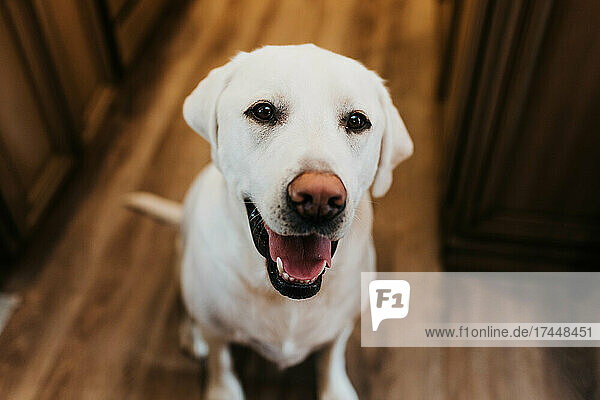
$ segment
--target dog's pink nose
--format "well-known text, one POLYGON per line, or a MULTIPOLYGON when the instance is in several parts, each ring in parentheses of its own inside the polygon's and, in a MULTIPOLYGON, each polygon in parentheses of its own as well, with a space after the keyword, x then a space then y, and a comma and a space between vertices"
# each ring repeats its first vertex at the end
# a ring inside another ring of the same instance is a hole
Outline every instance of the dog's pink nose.
POLYGON ((322 222, 332 218, 341 212, 345 205, 347 194, 345 187, 339 177, 333 173, 315 172, 305 172, 295 177, 288 186, 288 194, 290 199, 296 210, 301 216, 314 222, 322 222))

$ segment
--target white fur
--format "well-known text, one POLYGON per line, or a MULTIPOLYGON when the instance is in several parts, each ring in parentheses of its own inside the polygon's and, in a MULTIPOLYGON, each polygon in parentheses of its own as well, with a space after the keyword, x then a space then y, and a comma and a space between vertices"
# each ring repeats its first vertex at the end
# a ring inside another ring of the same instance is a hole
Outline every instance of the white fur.
POLYGON ((124 200, 124 205, 131 210, 140 212, 148 215, 163 223, 170 225, 180 226, 182 221, 182 205, 171 200, 165 199, 150 193, 140 192, 135 192, 126 196, 124 200))
POLYGON ((189 125, 211 143, 213 162, 197 177, 185 200, 182 224, 183 250, 181 266, 182 295, 191 320, 185 322, 183 336, 188 349, 199 356, 204 355, 208 344, 208 398, 243 398, 241 387, 233 373, 227 342, 245 343, 283 368, 296 364, 317 348, 326 346, 319 369, 319 392, 322 399, 346 399, 358 398, 345 372, 344 350, 347 338, 360 311, 360 271, 372 271, 375 267, 375 256, 371 233, 372 212, 368 187, 374 196, 382 196, 390 188, 393 168, 412 153, 412 141, 380 78, 357 62, 311 45, 294 46, 268 46, 249 53, 240 53, 227 64, 212 71, 185 100, 184 116, 189 125), (341 240, 330 269, 324 276, 321 291, 311 299, 296 301, 280 295, 272 286, 266 272, 265 261, 253 245, 243 201, 249 194, 268 225, 279 234, 293 234, 293 229, 280 215, 282 194, 293 177, 306 170, 327 170, 338 175, 347 189, 347 204, 342 225, 328 236, 341 240), (244 113, 257 100, 268 100, 287 109, 286 123, 271 127, 264 127, 250 120, 244 113), (359 134, 349 134, 340 123, 340 112, 362 110, 372 122, 371 129, 359 134))

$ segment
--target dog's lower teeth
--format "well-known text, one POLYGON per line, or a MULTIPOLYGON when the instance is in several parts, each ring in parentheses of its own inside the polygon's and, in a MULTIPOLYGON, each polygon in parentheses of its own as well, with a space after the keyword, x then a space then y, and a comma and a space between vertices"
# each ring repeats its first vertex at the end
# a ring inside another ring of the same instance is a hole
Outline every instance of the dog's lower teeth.
POLYGON ((310 279, 299 279, 295 278, 284 271, 280 272, 280 276, 285 280, 289 282, 294 282, 304 284, 311 284, 315 282, 317 278, 317 277, 310 279))
POLYGON ((278 256, 276 262, 279 274, 282 275, 284 271, 283 268, 283 263, 282 261, 278 256))

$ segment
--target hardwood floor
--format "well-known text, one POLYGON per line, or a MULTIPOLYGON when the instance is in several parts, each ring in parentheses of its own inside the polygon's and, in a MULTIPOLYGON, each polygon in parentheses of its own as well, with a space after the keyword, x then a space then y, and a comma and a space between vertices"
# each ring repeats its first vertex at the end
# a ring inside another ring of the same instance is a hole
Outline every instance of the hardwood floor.
MULTIPOLYGON (((181 312, 174 272, 174 230, 123 210, 120 197, 134 190, 147 190, 180 201, 193 178, 209 159, 208 145, 188 128, 181 115, 182 99, 210 69, 222 64, 238 50, 248 50, 263 44, 313 43, 358 59, 387 79, 396 103, 415 142, 415 155, 396 170, 394 185, 386 197, 376 202, 374 227, 380 271, 439 271, 438 207, 441 146, 437 136, 434 96, 437 57, 435 0, 385 1, 200 1, 192 3, 158 35, 160 40, 148 53, 137 74, 126 83, 128 94, 121 97, 104 129, 114 137, 102 155, 86 161, 75 181, 30 249, 1 290, 22 294, 23 302, 0 337, 0 399, 172 399, 200 397, 205 377, 204 365, 187 358, 178 349, 177 326, 181 312)), ((598 399, 597 353, 587 349, 572 351, 529 349, 388 349, 360 348, 360 331, 356 328, 347 350, 349 374, 362 399, 598 399)), ((235 347, 235 364, 249 399, 305 399, 315 397, 314 357, 291 369, 281 372, 250 350, 235 347)))

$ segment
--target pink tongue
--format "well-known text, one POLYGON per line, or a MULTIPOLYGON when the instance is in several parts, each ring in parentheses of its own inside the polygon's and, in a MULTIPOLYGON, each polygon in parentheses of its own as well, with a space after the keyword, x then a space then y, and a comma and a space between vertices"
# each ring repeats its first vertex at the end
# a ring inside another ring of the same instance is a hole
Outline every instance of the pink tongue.
POLYGON ((311 279, 318 276, 322 269, 324 260, 330 267, 331 263, 331 241, 319 235, 301 236, 283 236, 275 233, 265 225, 269 238, 269 246, 271 259, 275 262, 278 256, 283 262, 285 272, 296 279, 311 279))

